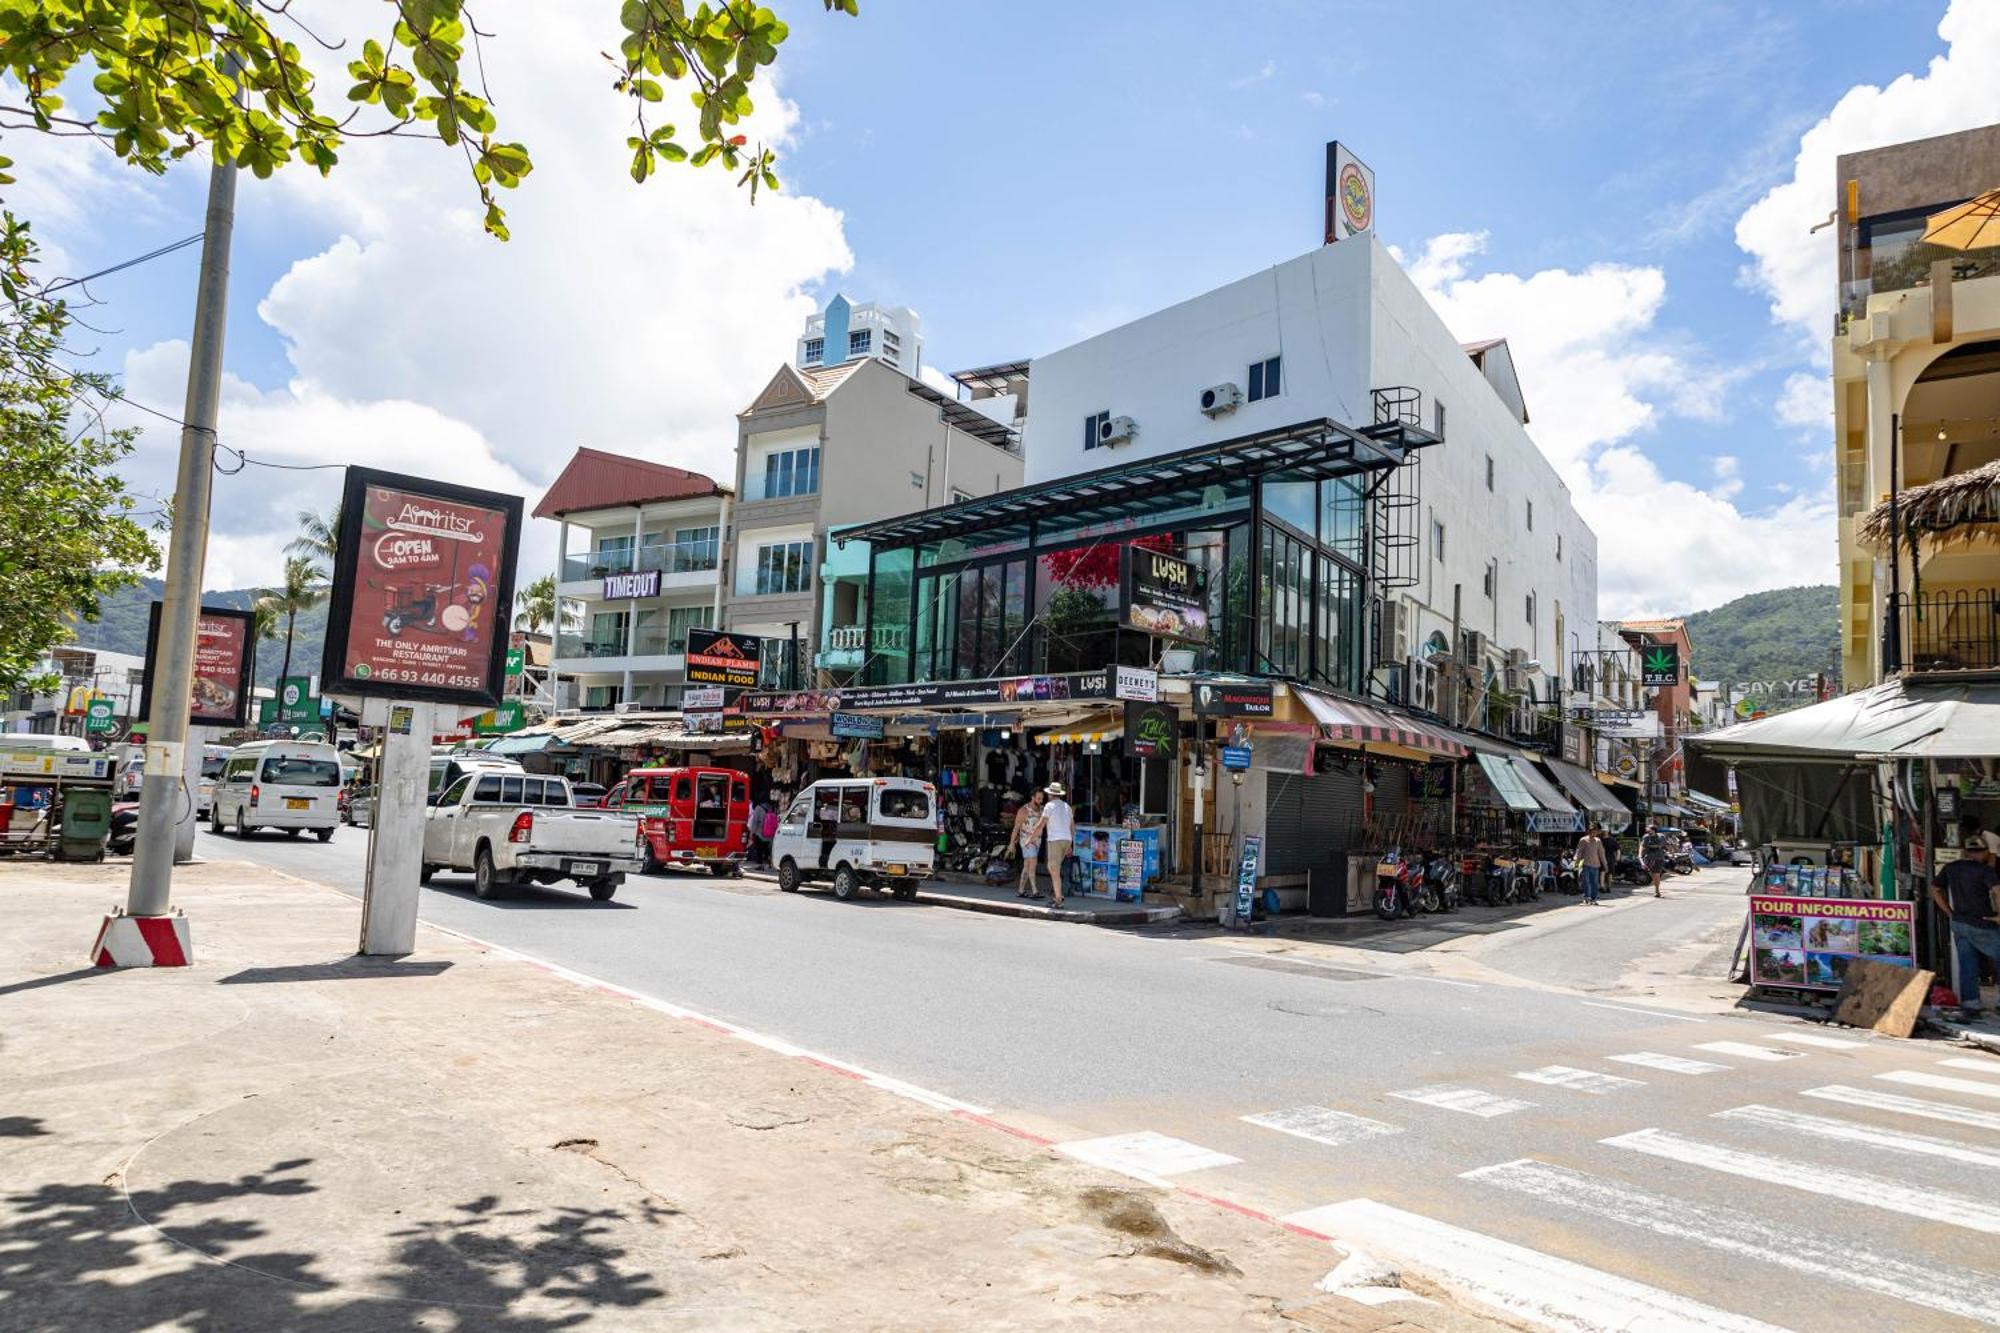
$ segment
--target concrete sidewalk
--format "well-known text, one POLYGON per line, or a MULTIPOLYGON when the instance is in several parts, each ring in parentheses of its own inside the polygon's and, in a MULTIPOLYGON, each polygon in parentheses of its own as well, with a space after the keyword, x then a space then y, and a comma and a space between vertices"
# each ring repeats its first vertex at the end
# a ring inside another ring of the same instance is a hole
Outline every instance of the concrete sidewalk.
POLYGON ((177 871, 176 900, 194 920, 194 968, 100 972, 83 959, 100 913, 122 896, 123 868, 0 862, 0 1328, 102 1333, 153 1328, 329 1329, 1230 1327, 1352 1330, 1494 1328, 1443 1306, 1403 1301, 1377 1308, 1313 1291, 1339 1252, 1187 1190, 1154 1190, 1074 1162, 970 1109, 657 1002, 646 1003, 426 926, 407 960, 355 959, 358 904, 328 889, 244 863, 208 863, 177 871))
MULTIPOLYGON (((1046 899, 1034 900, 1019 897, 1013 885, 992 886, 973 876, 947 872, 923 881, 915 900, 932 905, 1006 916, 1108 926, 1156 924, 1180 919, 1182 910, 1174 904, 1121 902, 1079 894, 1070 894, 1059 909, 1046 899)), ((743 873, 748 877, 776 883, 775 871, 752 867, 743 873)))

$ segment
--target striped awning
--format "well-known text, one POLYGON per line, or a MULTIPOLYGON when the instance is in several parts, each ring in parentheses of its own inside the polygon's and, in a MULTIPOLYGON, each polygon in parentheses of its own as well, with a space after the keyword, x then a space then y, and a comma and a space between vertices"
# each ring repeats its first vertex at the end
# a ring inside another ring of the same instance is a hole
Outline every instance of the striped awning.
POLYGON ((1446 758, 1464 758, 1469 752, 1468 747, 1435 726, 1415 716, 1380 705, 1293 687, 1293 691, 1319 724, 1323 738, 1334 742, 1391 744, 1446 758))
POLYGON ((1110 741, 1122 737, 1124 729, 1122 713, 1100 712, 1065 726, 1034 735, 1032 739, 1035 744, 1075 744, 1110 741))

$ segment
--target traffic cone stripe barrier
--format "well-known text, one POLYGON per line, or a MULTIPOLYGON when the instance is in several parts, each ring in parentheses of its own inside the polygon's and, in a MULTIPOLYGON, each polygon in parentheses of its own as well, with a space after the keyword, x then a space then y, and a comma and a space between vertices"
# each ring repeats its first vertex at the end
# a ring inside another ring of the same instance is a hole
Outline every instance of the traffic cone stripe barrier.
POLYGON ((105 917, 91 952, 92 962, 99 967, 187 966, 191 964, 191 942, 188 919, 177 913, 171 916, 135 917, 119 914, 105 917))

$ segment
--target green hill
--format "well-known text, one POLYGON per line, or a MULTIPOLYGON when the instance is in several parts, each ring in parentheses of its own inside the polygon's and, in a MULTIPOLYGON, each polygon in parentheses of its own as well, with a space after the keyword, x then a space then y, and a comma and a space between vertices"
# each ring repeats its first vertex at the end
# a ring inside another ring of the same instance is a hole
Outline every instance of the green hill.
POLYGON ((1692 673, 1700 680, 1733 683, 1803 679, 1824 671, 1835 683, 1839 680, 1841 652, 1837 585, 1816 585, 1773 590, 1744 596, 1719 607, 1684 616, 1692 648, 1692 673))
MULTIPOLYGON (((159 580, 148 578, 103 599, 99 621, 78 625, 75 646, 143 656, 150 604, 161 597, 163 586, 159 580)), ((298 616, 292 654, 292 675, 313 675, 319 671, 327 609, 322 605, 298 616)), ((261 685, 276 681, 285 655, 283 638, 258 644, 256 680, 261 685)), ((248 609, 260 593, 259 588, 204 592, 204 605, 248 609)))

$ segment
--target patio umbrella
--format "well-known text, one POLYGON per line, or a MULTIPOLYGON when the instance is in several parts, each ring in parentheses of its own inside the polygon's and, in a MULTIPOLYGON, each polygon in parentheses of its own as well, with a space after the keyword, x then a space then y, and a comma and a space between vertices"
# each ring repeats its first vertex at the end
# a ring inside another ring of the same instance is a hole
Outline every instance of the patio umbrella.
POLYGON ((1996 188, 1954 207, 1929 216, 1922 242, 1946 248, 1964 251, 2000 246, 2000 188, 1996 188))

